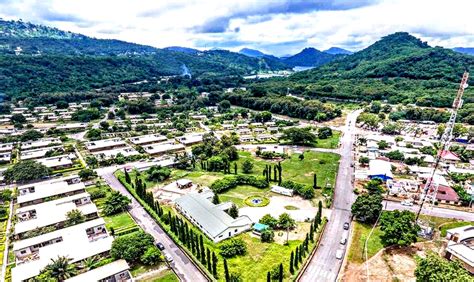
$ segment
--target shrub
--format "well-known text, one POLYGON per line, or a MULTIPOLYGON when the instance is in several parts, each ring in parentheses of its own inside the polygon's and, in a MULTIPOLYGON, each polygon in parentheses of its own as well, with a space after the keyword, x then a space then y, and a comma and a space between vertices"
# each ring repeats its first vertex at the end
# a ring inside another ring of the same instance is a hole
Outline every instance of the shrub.
POLYGON ((154 265, 161 260, 161 254, 157 247, 153 246, 150 246, 143 254, 140 258, 140 260, 143 264, 150 265, 154 265))
POLYGON ((220 253, 223 257, 228 258, 230 258, 239 255, 243 255, 245 254, 247 249, 246 248, 245 242, 241 239, 231 239, 227 241, 226 241, 220 245, 220 253))
POLYGON ((268 182, 262 177, 257 177, 250 175, 239 175, 235 176, 228 176, 218 180, 213 183, 210 188, 216 193, 221 193, 233 188, 239 185, 250 185, 262 189, 268 187, 268 182))
POLYGON ((306 199, 310 199, 314 197, 315 193, 314 189, 311 186, 305 185, 291 181, 292 180, 288 180, 283 182, 282 182, 281 186, 292 190, 297 194, 301 196, 306 199))
POLYGON ((261 241, 264 242, 273 242, 274 240, 274 231, 270 229, 265 229, 261 234, 261 241))
POLYGON ((92 200, 103 198, 107 195, 106 191, 102 190, 95 190, 90 193, 91 199, 92 200))

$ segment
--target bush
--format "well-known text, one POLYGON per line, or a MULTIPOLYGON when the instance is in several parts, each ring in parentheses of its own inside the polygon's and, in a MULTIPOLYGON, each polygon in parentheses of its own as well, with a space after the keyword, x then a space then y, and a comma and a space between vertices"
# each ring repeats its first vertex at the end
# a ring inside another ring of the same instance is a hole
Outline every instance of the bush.
POLYGON ((265 229, 261 234, 261 241, 264 242, 273 242, 274 240, 274 231, 270 229, 265 229))
POLYGON ((140 260, 143 264, 150 265, 154 265, 161 260, 161 254, 157 247, 153 246, 150 246, 144 253, 140 258, 140 260))
POLYGON ((235 176, 227 176, 222 179, 217 180, 212 184, 210 188, 216 193, 221 193, 233 188, 239 185, 248 185, 256 187, 262 189, 268 187, 268 182, 262 177, 257 177, 250 175, 239 175, 235 176))
MULTIPOLYGON (((152 236, 142 231, 129 234, 118 237, 113 241, 111 250, 110 251, 110 255, 115 259, 124 259, 128 262, 136 262, 140 261, 146 252, 152 247, 154 247, 154 240, 152 236)), ((147 255, 145 259, 150 259, 147 255)))
POLYGON ((102 190, 95 190, 90 193, 91 199, 92 200, 103 198, 107 195, 106 191, 102 190))
POLYGON ((294 182, 290 180, 289 180, 282 182, 281 186, 292 190, 297 194, 301 196, 306 199, 311 199, 314 197, 315 193, 314 188, 310 186, 294 182))
POLYGON ((278 224, 278 220, 270 215, 271 214, 266 214, 259 220, 259 224, 260 223, 267 225, 271 228, 276 228, 278 224))
POLYGON ((220 245, 220 253, 223 257, 228 258, 230 258, 239 255, 243 255, 245 254, 247 249, 246 248, 245 242, 241 239, 231 239, 227 241, 226 241, 220 245))

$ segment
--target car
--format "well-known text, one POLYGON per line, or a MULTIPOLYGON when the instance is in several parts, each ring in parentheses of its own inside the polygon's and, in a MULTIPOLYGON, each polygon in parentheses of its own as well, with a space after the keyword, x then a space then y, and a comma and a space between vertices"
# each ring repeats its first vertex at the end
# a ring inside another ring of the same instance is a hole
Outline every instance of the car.
POLYGON ((340 260, 343 258, 344 250, 342 249, 338 249, 336 252, 336 258, 340 260))
POLYGON ((343 226, 344 230, 348 230, 350 226, 351 225, 347 222, 345 222, 343 226))
POLYGON ((156 243, 157 248, 160 250, 164 250, 165 248, 165 247, 161 242, 157 242, 159 243, 156 243))
POLYGON ((173 260, 174 259, 170 256, 172 255, 166 254, 165 253, 165 258, 167 262, 172 262, 173 260))
POLYGON ((340 243, 341 245, 345 245, 347 243, 348 235, 349 235, 348 231, 344 231, 341 237, 340 243))
POLYGON ((405 200, 401 202, 401 205, 406 206, 413 206, 413 202, 408 200, 405 200))

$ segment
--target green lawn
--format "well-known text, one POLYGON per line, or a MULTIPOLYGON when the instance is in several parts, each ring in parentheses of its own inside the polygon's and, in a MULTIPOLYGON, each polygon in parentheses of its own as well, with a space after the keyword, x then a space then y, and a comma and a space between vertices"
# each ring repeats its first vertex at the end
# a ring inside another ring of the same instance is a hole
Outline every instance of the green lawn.
POLYGON ((221 194, 219 194, 219 199, 223 202, 227 201, 231 201, 237 205, 239 207, 243 207, 247 206, 244 202, 245 199, 250 196, 253 195, 265 197, 269 195, 271 193, 269 188, 265 189, 260 189, 252 186, 246 185, 240 185, 235 188, 229 190, 221 194))
MULTIPOLYGON (((327 183, 334 187, 336 177, 339 163, 340 156, 336 154, 310 151, 306 151, 304 154, 304 160, 300 161, 297 154, 293 154, 290 158, 281 162, 282 168, 282 176, 283 180, 292 180, 304 184, 313 185, 313 174, 316 173, 317 177, 318 186, 322 187, 327 183)), ((277 164, 277 161, 267 160, 257 158, 249 152, 239 152, 239 160, 237 160, 238 167, 241 168, 244 161, 248 159, 254 164, 252 174, 261 176, 266 164, 277 164)))
POLYGON ((169 270, 159 275, 161 276, 150 280, 144 280, 144 282, 149 282, 147 281, 154 282, 179 282, 179 280, 173 271, 169 270))
POLYGON ((110 216, 105 216, 103 217, 106 223, 106 226, 110 231, 112 227, 116 233, 120 233, 118 232, 122 231, 135 228, 137 225, 135 222, 128 213, 129 212, 123 212, 118 214, 110 216))
MULTIPOLYGON (((349 251, 348 258, 349 262, 356 263, 362 263, 365 261, 364 248, 365 242, 372 228, 372 225, 362 224, 355 221, 353 231, 352 240, 349 251)), ((368 242, 368 247, 367 254, 369 258, 376 254, 380 250, 383 248, 380 238, 382 232, 379 227, 376 227, 370 238, 368 242)), ((340 238, 335 238, 338 240, 340 238)))
POLYGON ((334 149, 338 147, 339 142, 341 134, 341 132, 339 131, 333 130, 333 134, 330 138, 326 139, 317 139, 317 142, 315 147, 319 148, 323 148, 334 149))

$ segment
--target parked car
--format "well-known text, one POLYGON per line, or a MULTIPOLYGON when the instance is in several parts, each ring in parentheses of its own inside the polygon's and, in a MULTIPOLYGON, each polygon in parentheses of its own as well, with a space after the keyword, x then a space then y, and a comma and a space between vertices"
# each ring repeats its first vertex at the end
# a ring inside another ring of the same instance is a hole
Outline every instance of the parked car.
POLYGON ((413 206, 413 202, 408 200, 405 200, 401 202, 401 205, 406 206, 413 206))
POLYGON ((174 259, 170 256, 172 255, 166 254, 165 253, 165 258, 167 262, 172 262, 173 260, 174 259))
POLYGON ((347 243, 348 237, 348 231, 344 231, 342 235, 340 243, 341 245, 345 245, 347 243))
POLYGON ((344 253, 343 249, 338 249, 336 252, 336 258, 340 260, 343 258, 343 253, 344 253))
POLYGON ((156 247, 157 246, 159 250, 164 250, 165 248, 165 247, 161 242, 157 242, 159 243, 156 243, 156 247))
POLYGON ((343 226, 344 230, 348 230, 350 226, 351 225, 347 222, 345 222, 343 226))

